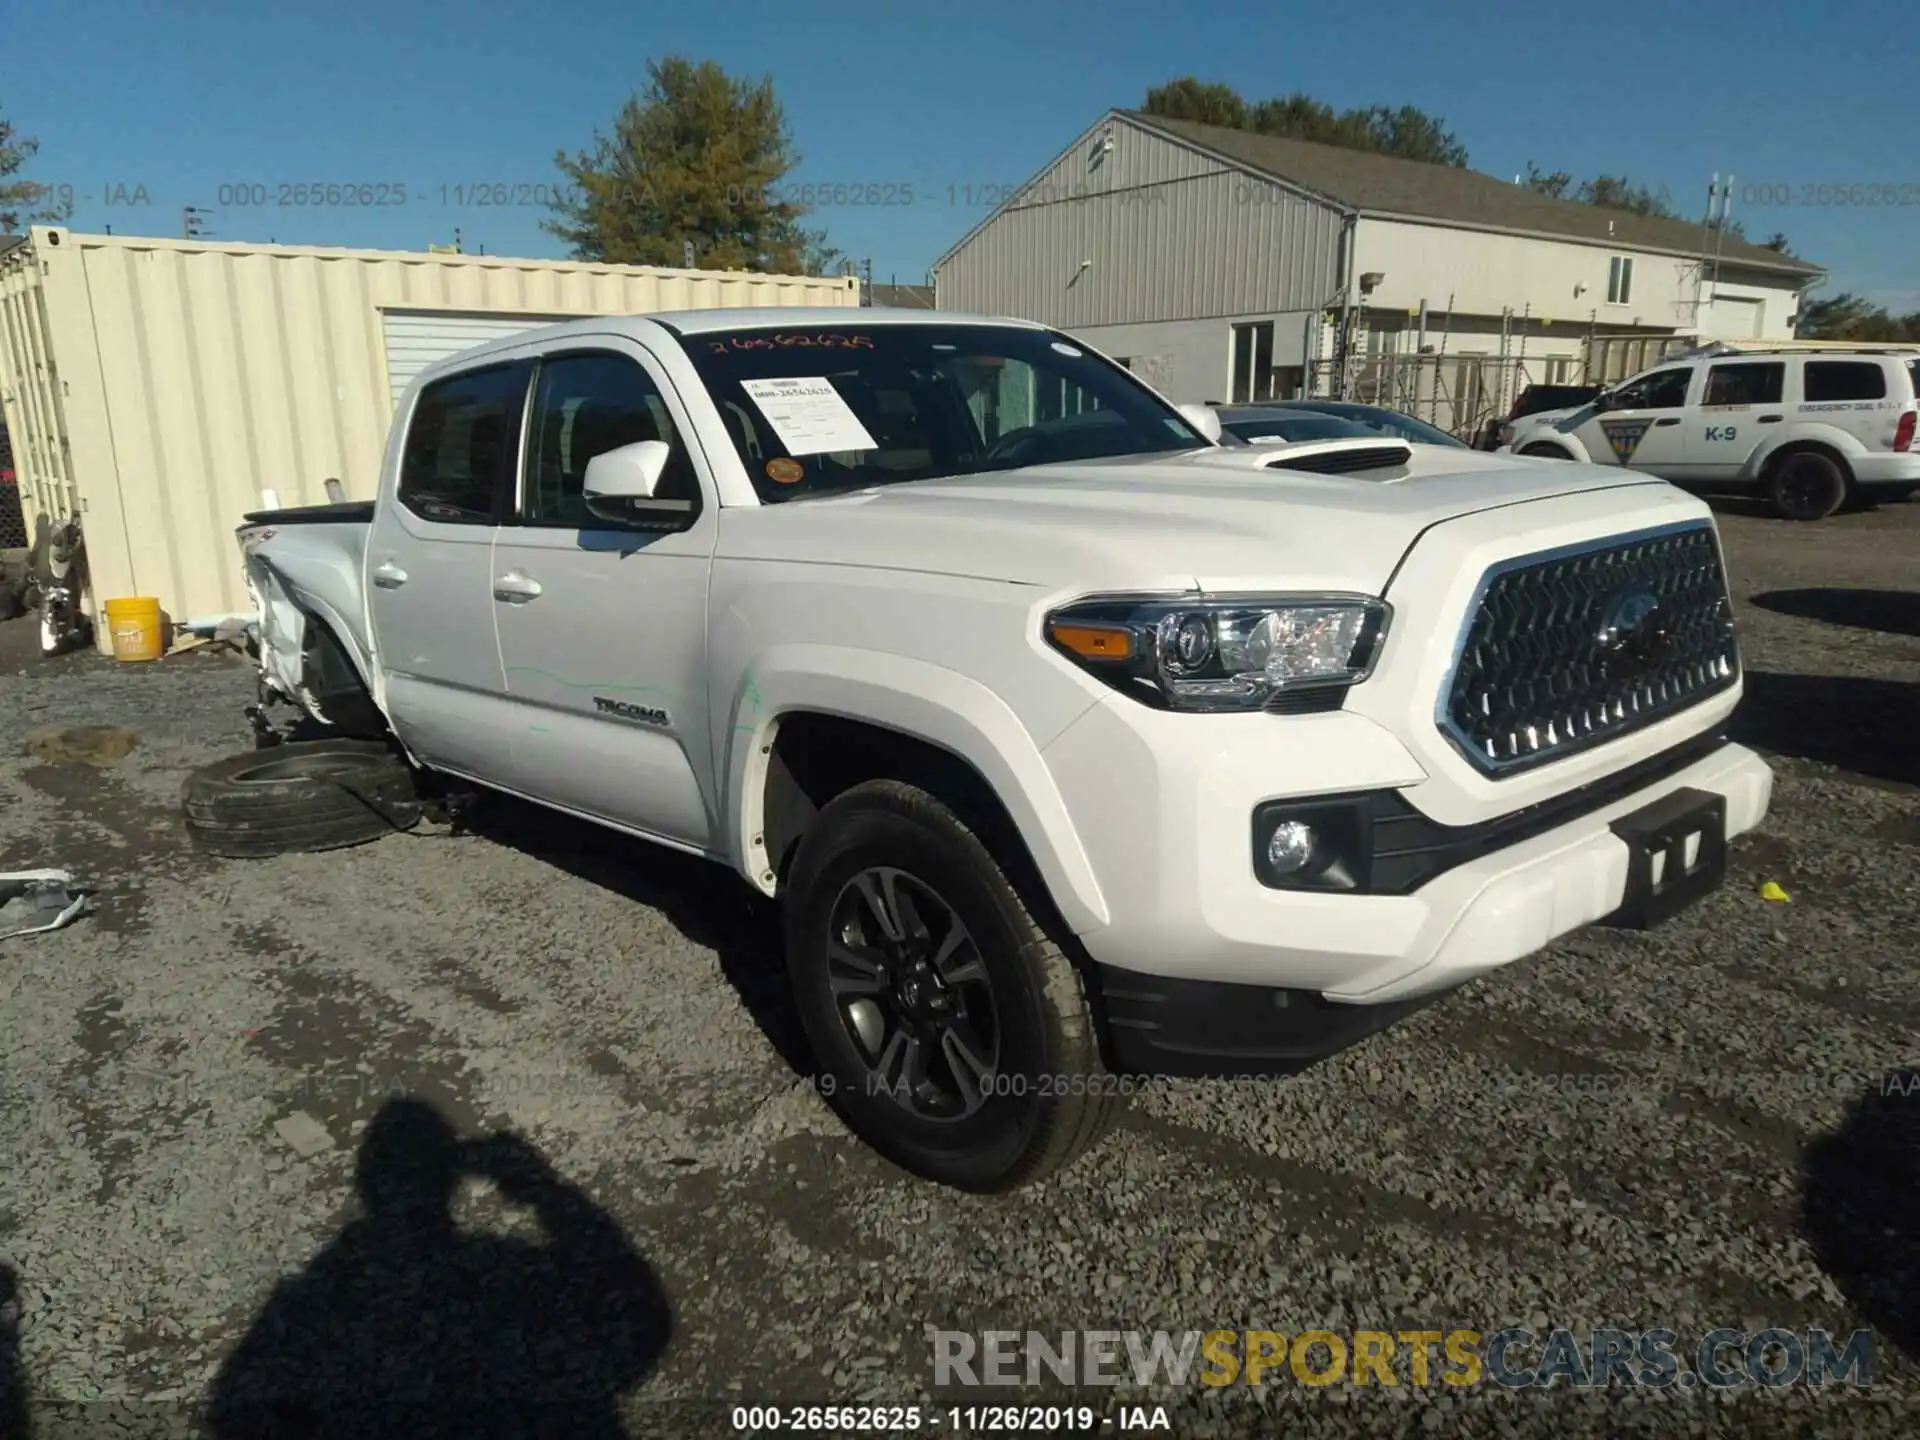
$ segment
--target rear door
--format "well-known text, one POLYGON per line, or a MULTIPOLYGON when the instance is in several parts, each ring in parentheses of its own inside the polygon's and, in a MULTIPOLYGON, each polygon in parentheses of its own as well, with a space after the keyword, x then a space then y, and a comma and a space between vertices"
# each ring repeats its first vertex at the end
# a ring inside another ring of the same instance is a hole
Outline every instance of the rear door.
POLYGON ((543 355, 535 378, 520 504, 494 549, 490 599, 512 716, 511 789, 686 846, 705 849, 714 836, 704 782, 713 776, 705 673, 707 581, 717 526, 718 501, 689 448, 690 424, 662 370, 642 346, 621 337, 594 337, 592 347, 543 355), (672 452, 657 496, 695 501, 694 514, 674 529, 639 528, 602 519, 587 510, 581 493, 587 464, 595 455, 644 440, 662 440, 672 452))
POLYGON ((398 487, 377 512, 367 558, 369 610, 386 686, 385 705, 394 729, 408 749, 427 764, 478 778, 496 777, 511 753, 503 696, 505 681, 494 631, 490 554, 511 500, 531 363, 516 361, 461 372, 423 387, 413 404, 398 461, 398 487))
POLYGON ((1595 462, 1617 464, 1664 477, 1685 477, 1687 464, 1685 430, 1689 403, 1696 403, 1696 364, 1664 366, 1629 381, 1612 392, 1610 407, 1585 419, 1575 430, 1595 462))
POLYGON ((1710 363, 1699 409, 1689 415, 1685 428, 1687 476, 1704 482, 1741 479, 1756 448, 1774 433, 1785 418, 1784 393, 1787 367, 1784 361, 1729 360, 1710 363))

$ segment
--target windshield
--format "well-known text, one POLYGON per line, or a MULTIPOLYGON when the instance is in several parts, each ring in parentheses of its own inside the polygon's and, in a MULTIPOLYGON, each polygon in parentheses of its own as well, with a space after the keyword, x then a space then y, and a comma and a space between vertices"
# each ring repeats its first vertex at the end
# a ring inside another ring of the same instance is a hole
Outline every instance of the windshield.
POLYGON ((1293 442, 1367 437, 1373 433, 1364 427, 1333 416, 1301 414, 1290 414, 1249 419, 1233 419, 1223 422, 1223 430, 1249 443, 1268 441, 1293 442))
POLYGON ((1332 402, 1316 405, 1314 409, 1351 421, 1376 433, 1384 433, 1412 443, 1457 448, 1467 448, 1463 442, 1439 428, 1399 412, 1375 406, 1348 402, 1332 402))
POLYGON ((790 332, 764 327, 684 336, 683 343, 714 401, 762 501, 774 503, 890 484, 1069 461, 1187 450, 1210 444, 1174 410, 1116 365, 1050 331, 1014 326, 930 324, 850 325, 790 332))

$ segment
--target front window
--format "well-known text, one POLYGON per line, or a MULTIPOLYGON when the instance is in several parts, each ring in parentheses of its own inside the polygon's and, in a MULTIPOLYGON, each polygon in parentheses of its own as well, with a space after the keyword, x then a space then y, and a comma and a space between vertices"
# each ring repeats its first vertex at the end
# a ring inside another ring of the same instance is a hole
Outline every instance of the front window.
POLYGON ((684 345, 726 424, 738 453, 763 502, 774 503, 883 485, 1064 462, 1187 450, 1209 444, 1181 416, 1123 370, 1053 332, 1013 326, 892 324, 785 331, 763 327, 686 336, 684 345))
POLYGON ((1693 366, 1682 366, 1659 370, 1627 382, 1611 396, 1611 409, 1671 409, 1684 407, 1693 374, 1693 366))

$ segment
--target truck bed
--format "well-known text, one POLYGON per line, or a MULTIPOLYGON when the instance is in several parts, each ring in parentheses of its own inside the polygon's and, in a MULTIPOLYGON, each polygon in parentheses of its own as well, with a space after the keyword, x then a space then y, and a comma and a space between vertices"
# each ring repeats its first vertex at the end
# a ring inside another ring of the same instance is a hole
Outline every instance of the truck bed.
POLYGON ((343 523, 371 524, 375 516, 376 501, 352 501, 247 512, 243 518, 247 524, 283 526, 300 524, 343 523))

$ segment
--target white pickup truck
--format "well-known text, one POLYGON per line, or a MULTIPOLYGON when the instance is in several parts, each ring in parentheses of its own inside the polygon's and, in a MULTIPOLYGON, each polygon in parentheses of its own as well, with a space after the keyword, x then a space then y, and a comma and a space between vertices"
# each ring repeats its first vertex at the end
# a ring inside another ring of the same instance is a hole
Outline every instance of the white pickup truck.
POLYGON ((1593 921, 1652 925, 1721 881, 1727 841, 1762 821, 1771 771, 1724 734, 1743 682, 1717 532, 1704 504, 1652 476, 1369 438, 1229 449, 1206 408, 1176 406, 1071 336, 1028 323, 906 311, 725 310, 570 322, 464 352, 421 375, 400 402, 374 502, 255 514, 240 531, 265 686, 343 732, 387 739, 417 768, 512 793, 724 864, 781 905, 794 997, 834 1103, 853 1130, 908 1169, 962 1188, 1002 1190, 1047 1174, 1084 1148, 1137 1074, 1280 1074, 1355 1041, 1429 999, 1593 921))

